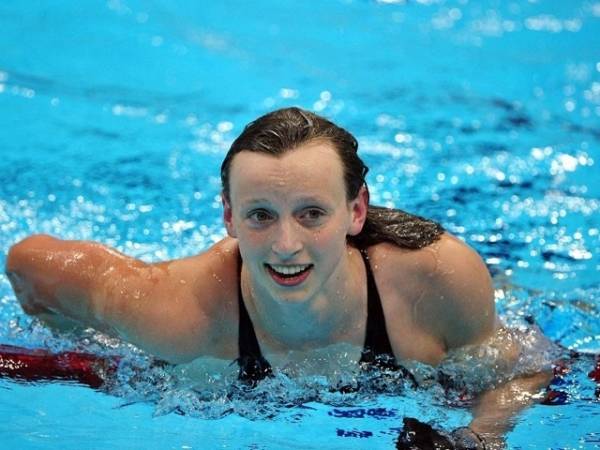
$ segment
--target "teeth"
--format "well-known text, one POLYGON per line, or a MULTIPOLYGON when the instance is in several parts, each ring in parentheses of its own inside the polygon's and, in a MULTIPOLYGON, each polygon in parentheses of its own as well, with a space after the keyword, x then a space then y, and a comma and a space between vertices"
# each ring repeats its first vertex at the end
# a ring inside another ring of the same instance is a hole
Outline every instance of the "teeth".
POLYGON ((290 266, 276 265, 270 265, 271 268, 275 271, 281 274, 286 275, 293 275, 301 272, 307 269, 310 265, 311 264, 308 264, 304 265, 294 265, 290 266))

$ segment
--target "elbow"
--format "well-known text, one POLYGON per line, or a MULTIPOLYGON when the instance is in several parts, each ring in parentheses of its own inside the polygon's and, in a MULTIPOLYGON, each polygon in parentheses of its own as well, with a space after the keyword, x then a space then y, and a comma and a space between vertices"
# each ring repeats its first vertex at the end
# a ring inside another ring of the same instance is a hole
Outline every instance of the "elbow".
POLYGON ((31 255, 32 251, 38 250, 43 248, 47 248, 51 243, 58 240, 48 235, 42 234, 35 234, 37 235, 32 235, 18 242, 9 248, 6 260, 5 271, 7 275, 17 274, 22 272, 24 268, 31 259, 31 255))
POLYGON ((42 307, 41 298, 50 298, 51 296, 44 275, 44 267, 47 266, 47 260, 42 255, 46 254, 48 250, 56 239, 46 235, 34 235, 26 238, 12 246, 9 250, 6 259, 6 265, 5 269, 6 275, 12 287, 16 297, 27 314, 36 314, 39 312, 47 312, 46 308, 42 307))
POLYGON ((40 254, 44 253, 55 239, 46 235, 33 235, 15 244, 9 249, 6 261, 5 270, 6 275, 11 284, 16 297, 25 312, 29 314, 35 315, 39 313, 48 312, 48 310, 41 300, 42 297, 48 299, 52 297, 45 285, 42 272, 43 272, 44 262, 40 262, 40 254))

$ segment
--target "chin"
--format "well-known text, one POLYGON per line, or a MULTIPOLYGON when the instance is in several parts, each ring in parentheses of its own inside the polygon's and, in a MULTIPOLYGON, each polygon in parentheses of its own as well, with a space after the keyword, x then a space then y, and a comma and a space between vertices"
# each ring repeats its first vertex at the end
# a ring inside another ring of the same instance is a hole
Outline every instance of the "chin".
POLYGON ((308 302, 314 297, 314 293, 309 292, 309 290, 305 289, 297 290, 293 292, 289 289, 282 289, 278 285, 276 289, 271 290, 271 294, 274 299, 279 303, 284 304, 299 304, 308 302))

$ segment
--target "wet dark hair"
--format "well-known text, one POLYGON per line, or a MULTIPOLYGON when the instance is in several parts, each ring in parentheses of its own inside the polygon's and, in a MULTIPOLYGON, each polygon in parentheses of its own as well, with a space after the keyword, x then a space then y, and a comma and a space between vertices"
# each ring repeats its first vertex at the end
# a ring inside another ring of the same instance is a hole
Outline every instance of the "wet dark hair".
MULTIPOLYGON (((248 124, 240 135, 232 144, 221 166, 221 176, 224 198, 230 202, 229 181, 231 164, 235 155, 242 151, 257 152, 277 156, 311 141, 321 140, 331 143, 342 161, 346 191, 346 198, 350 200, 356 198, 361 187, 366 184, 365 179, 368 168, 357 154, 358 142, 349 132, 326 119, 313 113, 296 107, 275 110, 248 124)), ((398 210, 369 205, 365 224, 361 232, 355 236, 347 236, 348 242, 359 248, 365 248, 383 242, 389 242, 405 248, 415 249, 425 247, 439 238, 445 229, 439 224, 427 219, 398 210)))

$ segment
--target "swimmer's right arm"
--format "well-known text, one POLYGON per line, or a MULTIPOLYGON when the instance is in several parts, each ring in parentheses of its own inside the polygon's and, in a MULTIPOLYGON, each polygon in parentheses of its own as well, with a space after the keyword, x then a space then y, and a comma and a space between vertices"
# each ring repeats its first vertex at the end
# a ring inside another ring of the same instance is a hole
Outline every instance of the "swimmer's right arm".
POLYGON ((6 273, 11 283, 16 296, 25 312, 31 315, 48 318, 48 322, 53 322, 52 316, 63 316, 84 326, 90 326, 106 332, 108 324, 103 321, 101 312, 107 305, 101 305, 98 299, 103 276, 100 272, 104 266, 111 267, 111 259, 118 259, 108 248, 96 243, 80 241, 64 241, 45 235, 33 235, 17 243, 9 249, 6 264, 6 273))
POLYGON ((9 251, 6 263, 6 271, 17 297, 26 313, 45 319, 63 316, 85 327, 90 327, 122 338, 161 358, 174 362, 188 361, 208 351, 210 320, 210 308, 220 296, 229 295, 223 285, 215 281, 214 268, 219 266, 218 251, 210 251, 196 257, 157 264, 148 264, 122 254, 96 242, 60 240, 46 235, 34 235, 14 245, 9 251))

